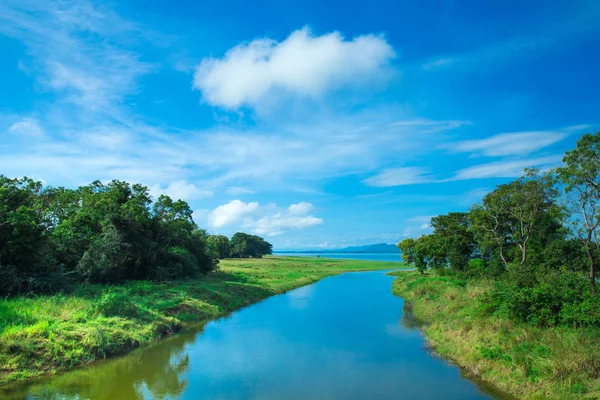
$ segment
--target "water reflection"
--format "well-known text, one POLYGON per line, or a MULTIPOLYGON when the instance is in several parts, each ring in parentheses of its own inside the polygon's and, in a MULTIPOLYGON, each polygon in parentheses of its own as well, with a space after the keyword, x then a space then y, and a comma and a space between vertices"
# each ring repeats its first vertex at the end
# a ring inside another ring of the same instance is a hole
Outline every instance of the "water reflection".
POLYGON ((0 397, 9 400, 31 399, 58 400, 111 400, 122 399, 141 400, 152 399, 163 400, 180 398, 187 386, 190 364, 190 359, 186 346, 194 341, 196 334, 182 334, 169 339, 155 346, 135 351, 124 357, 117 358, 98 363, 88 368, 79 369, 36 384, 24 390, 15 390, 4 393, 0 392, 0 397))
POLYGON ((273 298, 234 313, 226 319, 210 322, 202 332, 188 332, 164 341, 151 348, 138 350, 130 355, 56 377, 2 397, 12 400, 21 399, 101 400, 198 399, 389 399, 477 399, 496 398, 462 377, 459 369, 429 355, 423 348, 424 341, 408 305, 403 313, 403 301, 390 293, 391 278, 380 272, 344 274, 273 298))

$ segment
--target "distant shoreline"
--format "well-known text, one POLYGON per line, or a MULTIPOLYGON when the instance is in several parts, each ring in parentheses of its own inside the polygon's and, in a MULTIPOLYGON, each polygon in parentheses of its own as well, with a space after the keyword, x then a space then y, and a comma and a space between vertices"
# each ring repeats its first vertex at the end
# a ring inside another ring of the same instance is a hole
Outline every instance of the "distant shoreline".
POLYGON ((312 250, 310 251, 273 251, 273 254, 400 254, 399 250, 395 252, 389 251, 390 252, 374 251, 333 251, 335 250, 327 251, 320 251, 312 250))

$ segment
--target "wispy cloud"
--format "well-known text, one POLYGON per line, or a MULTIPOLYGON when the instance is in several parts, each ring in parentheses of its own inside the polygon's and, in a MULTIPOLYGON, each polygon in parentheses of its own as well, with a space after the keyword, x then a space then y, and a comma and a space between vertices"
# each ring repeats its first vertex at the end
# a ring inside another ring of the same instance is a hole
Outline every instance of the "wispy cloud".
POLYGON ((121 43, 143 39, 145 32, 131 22, 123 19, 106 7, 98 7, 90 1, 80 0, 65 2, 49 2, 37 0, 8 0, 0 4, 0 33, 16 38, 26 45, 32 57, 32 65, 28 60, 25 65, 25 70, 44 71, 38 76, 40 84, 61 94, 63 100, 85 109, 107 112, 113 108, 114 104, 128 94, 135 92, 137 78, 151 70, 151 65, 140 61, 138 54, 126 49, 121 43))
POLYGON ((509 62, 530 55, 536 55, 540 52, 554 50, 577 37, 589 37, 591 31, 598 31, 599 27, 597 23, 600 13, 600 8, 595 1, 581 1, 573 4, 569 9, 569 13, 565 13, 560 20, 547 22, 544 28, 528 35, 511 38, 482 46, 466 52, 453 54, 443 54, 425 61, 421 64, 421 68, 427 71, 450 68, 455 69, 461 68, 465 69, 480 68, 484 65, 500 65, 504 62, 509 62))
POLYGON ((390 74, 389 62, 395 57, 395 52, 383 37, 372 35, 362 35, 347 41, 338 31, 320 36, 316 36, 306 27, 294 32, 281 42, 269 39, 257 39, 230 49, 222 58, 208 58, 203 60, 196 70, 193 87, 201 91, 204 100, 213 105, 234 109, 244 105, 254 107, 266 102, 274 103, 270 100, 277 94, 296 95, 311 98, 317 98, 329 91, 345 86, 354 86, 383 79, 390 74))
POLYGON ((44 136, 44 130, 36 119, 30 118, 24 118, 19 121, 12 124, 8 129, 8 133, 15 135, 21 136, 32 137, 40 137, 44 136))
POLYGON ((562 159, 562 155, 557 155, 531 159, 500 161, 477 165, 459 170, 454 177, 448 179, 451 181, 473 179, 502 178, 512 178, 521 176, 525 168, 534 167, 538 167, 542 169, 546 169, 554 167, 560 163, 562 159))
POLYGON ((400 167, 398 168, 393 168, 385 169, 376 175, 375 175, 364 180, 363 182, 370 186, 381 187, 387 187, 408 185, 431 182, 433 180, 427 170, 419 167, 400 167))
POLYGON ((189 202, 200 198, 211 197, 215 194, 211 191, 199 188, 195 185, 184 180, 180 180, 169 183, 165 188, 158 184, 153 185, 149 189, 152 195, 157 198, 162 194, 166 195, 174 199, 181 199, 189 202))
POLYGON ((581 131, 590 127, 587 125, 577 125, 556 130, 504 133, 482 139, 459 141, 446 145, 445 147, 456 152, 466 152, 488 156, 503 156, 526 155, 534 152, 559 142, 574 132, 581 131))

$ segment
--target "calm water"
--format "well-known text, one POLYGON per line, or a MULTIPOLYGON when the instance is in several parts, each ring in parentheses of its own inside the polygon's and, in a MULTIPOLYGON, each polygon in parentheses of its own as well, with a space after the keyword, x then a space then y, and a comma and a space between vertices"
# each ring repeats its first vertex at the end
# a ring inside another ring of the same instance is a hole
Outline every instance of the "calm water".
POLYGON ((391 295, 391 278, 380 271, 339 275, 269 299, 234 313, 227 318, 208 323, 202 331, 186 332, 146 349, 142 349, 125 356, 62 375, 11 394, 0 393, 0 397, 11 399, 95 399, 108 400, 147 399, 274 399, 379 399, 481 399, 500 398, 486 393, 474 383, 462 377, 459 369, 431 356, 423 347, 424 341, 408 315, 403 315, 401 299, 391 295))
POLYGON ((333 258, 340 259, 363 260, 379 261, 394 262, 402 262, 399 251, 398 253, 325 253, 327 252, 319 253, 282 253, 274 252, 274 255, 281 256, 291 256, 314 257, 333 258))

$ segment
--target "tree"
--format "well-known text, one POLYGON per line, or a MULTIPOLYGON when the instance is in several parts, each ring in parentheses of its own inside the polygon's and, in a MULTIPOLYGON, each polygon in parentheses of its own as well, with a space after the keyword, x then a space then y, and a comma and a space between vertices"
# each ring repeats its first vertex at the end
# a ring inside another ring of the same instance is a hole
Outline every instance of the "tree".
POLYGON ((207 239, 208 250, 213 257, 218 259, 222 259, 226 258, 230 256, 230 245, 229 240, 227 236, 219 235, 210 235, 207 239))
POLYGON ((161 195, 154 204, 146 186, 114 180, 106 185, 98 181, 74 190, 62 188, 44 188, 41 183, 28 179, 10 179, 0 175, 0 295, 24 292, 45 292, 61 289, 70 281, 99 282, 115 283, 132 279, 147 279, 158 280, 194 277, 214 269, 218 263, 207 252, 207 235, 205 230, 199 229, 192 219, 192 210, 186 202, 161 195))
POLYGON ((445 254, 447 260, 451 267, 458 271, 464 271, 475 248, 475 240, 473 232, 470 229, 470 223, 467 213, 456 212, 452 212, 446 215, 440 215, 431 219, 431 224, 434 229, 433 235, 439 240, 445 254))
POLYGON ((416 241, 412 238, 406 238, 398 243, 397 247, 400 249, 403 261, 407 264, 414 265, 421 274, 425 273, 426 265, 423 260, 419 259, 419 255, 416 249, 416 241))
POLYGON ((599 209, 600 205, 600 131, 595 134, 585 134, 578 141, 575 149, 568 151, 563 159, 564 166, 557 168, 556 172, 564 188, 567 206, 570 212, 570 219, 574 233, 582 242, 588 258, 589 266, 589 272, 588 277, 592 291, 596 291, 596 254, 600 248, 598 237, 598 227, 600 223, 599 209))
POLYGON ((534 235, 541 232, 546 215, 558 214, 556 203, 557 192, 549 175, 542 175, 536 170, 526 170, 526 174, 522 177, 507 184, 498 186, 495 190, 485 196, 481 205, 474 206, 471 211, 474 230, 485 246, 497 248, 500 257, 505 267, 516 258, 522 270, 526 263, 529 243, 534 235), (512 249, 517 249, 518 257, 513 254, 512 249))
POLYGON ((60 281, 60 268, 52 257, 50 245, 48 245, 43 218, 41 198, 43 190, 41 183, 28 178, 18 179, 10 179, 0 174, 0 294, 10 294, 27 291, 41 290, 45 291, 52 290, 51 281, 60 281))
POLYGON ((261 258, 263 255, 272 254, 272 245, 259 236, 251 235, 242 232, 238 232, 233 235, 230 242, 231 252, 231 257, 236 258, 246 258, 250 257, 255 258, 261 258))

